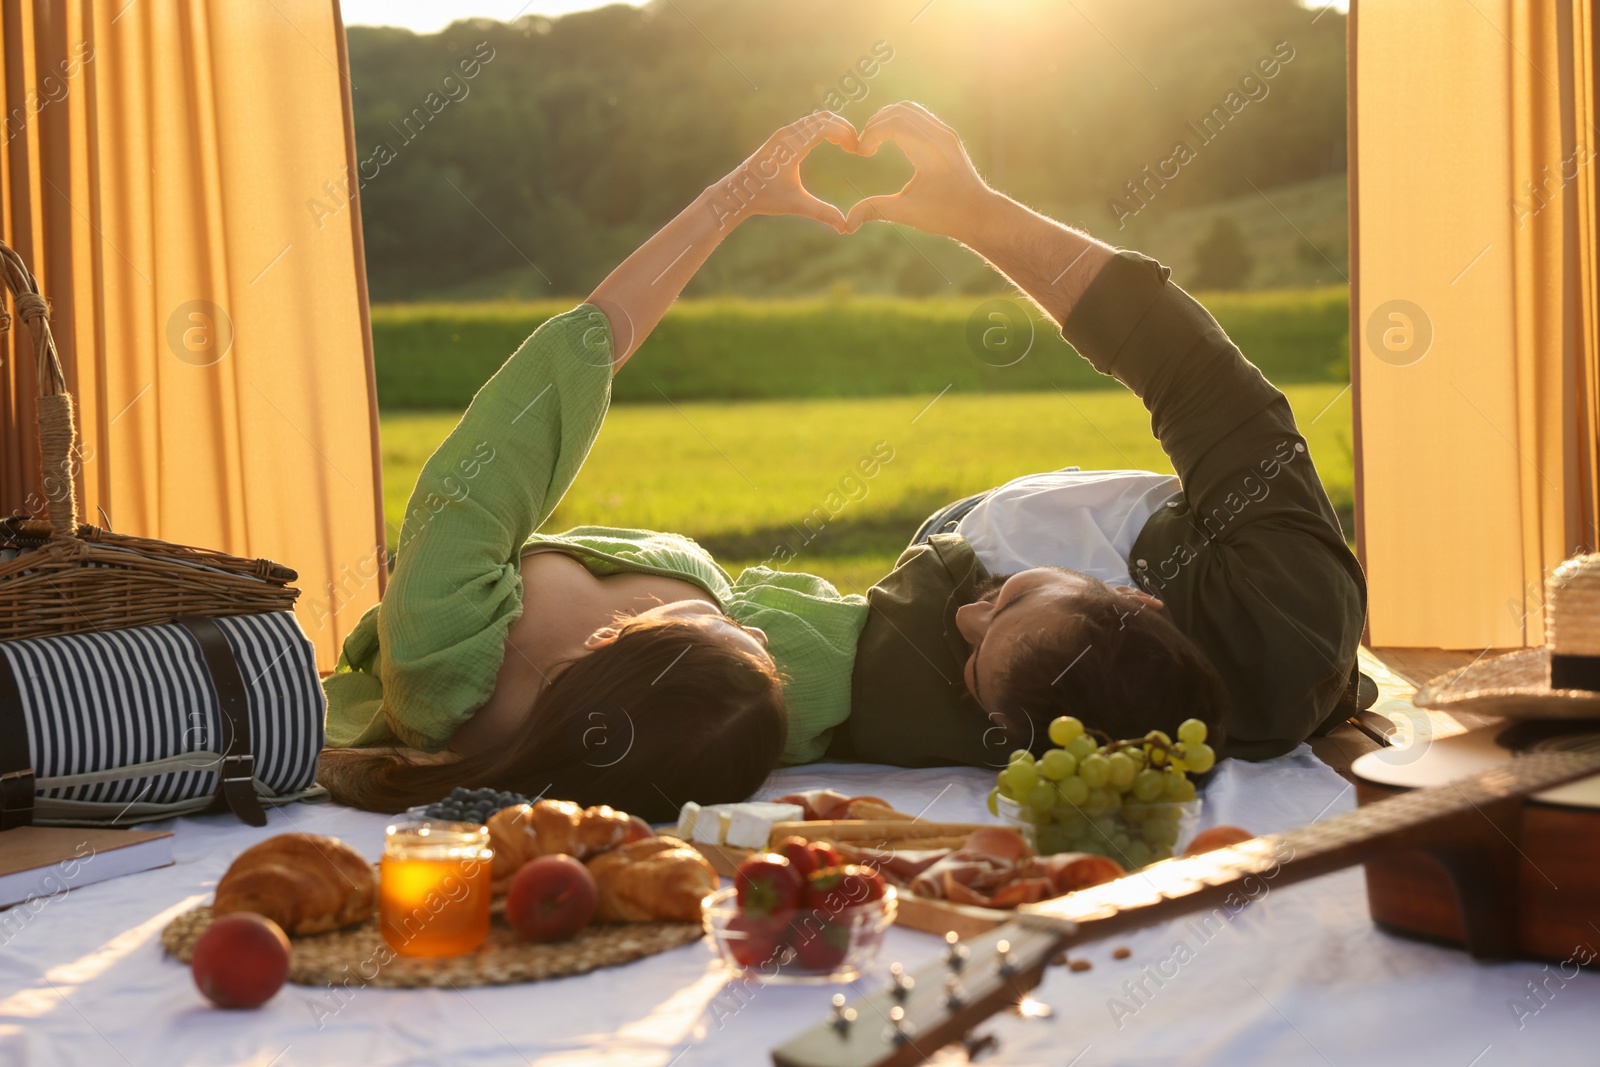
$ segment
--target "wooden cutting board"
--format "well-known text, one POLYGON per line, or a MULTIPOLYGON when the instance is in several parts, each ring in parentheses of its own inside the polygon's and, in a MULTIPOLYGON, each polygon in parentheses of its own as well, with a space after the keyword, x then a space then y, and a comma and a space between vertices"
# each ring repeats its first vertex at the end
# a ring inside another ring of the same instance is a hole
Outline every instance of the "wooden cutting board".
POLYGON ((1012 911, 958 904, 943 900, 917 896, 903 890, 898 894, 895 924, 941 937, 952 930, 963 940, 984 933, 1009 921, 1015 917, 1012 911))

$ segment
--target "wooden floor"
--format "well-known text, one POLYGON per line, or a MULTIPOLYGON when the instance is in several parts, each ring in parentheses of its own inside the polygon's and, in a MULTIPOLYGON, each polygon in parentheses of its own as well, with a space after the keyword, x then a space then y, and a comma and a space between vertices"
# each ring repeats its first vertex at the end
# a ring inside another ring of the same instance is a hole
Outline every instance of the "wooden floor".
POLYGON ((1371 709, 1322 737, 1310 740, 1315 754, 1348 778, 1352 761, 1387 744, 1387 738, 1399 732, 1414 729, 1417 716, 1427 717, 1431 737, 1449 736, 1486 723, 1490 719, 1465 713, 1442 713, 1416 708, 1409 702, 1417 687, 1429 680, 1482 658, 1497 655, 1509 650, 1460 651, 1425 648, 1361 648, 1360 653, 1361 669, 1378 683, 1379 697, 1371 709))

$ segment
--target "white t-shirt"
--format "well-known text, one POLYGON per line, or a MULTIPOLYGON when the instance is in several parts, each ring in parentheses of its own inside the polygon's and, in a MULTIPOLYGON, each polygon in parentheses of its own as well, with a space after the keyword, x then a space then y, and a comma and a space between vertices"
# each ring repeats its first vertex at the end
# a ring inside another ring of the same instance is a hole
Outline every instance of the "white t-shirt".
POLYGON ((1178 477, 1143 471, 1066 470, 1024 476, 1002 485, 960 519, 955 531, 970 543, 978 559, 991 574, 1005 575, 1040 566, 1064 566, 1114 585, 1133 586, 1128 560, 1135 540, 1152 514, 1179 495, 1181 487, 1178 477))

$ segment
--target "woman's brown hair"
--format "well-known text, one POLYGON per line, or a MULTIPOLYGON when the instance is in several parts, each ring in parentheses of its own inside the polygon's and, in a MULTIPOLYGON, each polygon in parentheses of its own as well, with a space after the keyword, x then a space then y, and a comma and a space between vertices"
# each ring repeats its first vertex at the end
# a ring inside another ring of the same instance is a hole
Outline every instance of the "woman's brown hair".
POLYGON ((682 618, 627 619, 614 642, 573 661, 540 692, 522 733, 501 750, 443 762, 392 749, 326 749, 319 778, 338 802, 373 811, 394 812, 440 800, 454 787, 488 788, 591 805, 604 803, 655 822, 672 820, 685 800, 707 803, 738 801, 750 796, 778 764, 787 736, 780 678, 770 659, 714 640, 701 625, 682 618))

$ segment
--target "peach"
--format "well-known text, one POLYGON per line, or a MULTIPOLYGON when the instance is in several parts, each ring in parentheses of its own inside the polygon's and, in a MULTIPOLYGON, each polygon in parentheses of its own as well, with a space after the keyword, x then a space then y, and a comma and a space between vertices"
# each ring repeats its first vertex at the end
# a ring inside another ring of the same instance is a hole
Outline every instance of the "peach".
POLYGON ((192 976, 199 990, 217 1006, 225 1008, 255 1008, 271 999, 286 981, 289 966, 290 944, 283 930, 272 920, 250 912, 236 912, 215 919, 196 942, 191 961, 192 976))
POLYGON ((1187 857, 1217 849, 1231 846, 1254 838, 1256 835, 1240 827, 1231 825, 1222 825, 1208 829, 1197 834, 1186 848, 1183 855, 1187 857))
POLYGON ((529 941, 544 942, 565 940, 573 936, 593 919, 598 906, 598 890, 593 875, 581 862, 566 854, 551 854, 530 860, 517 871, 506 898, 506 919, 521 937, 529 941))

